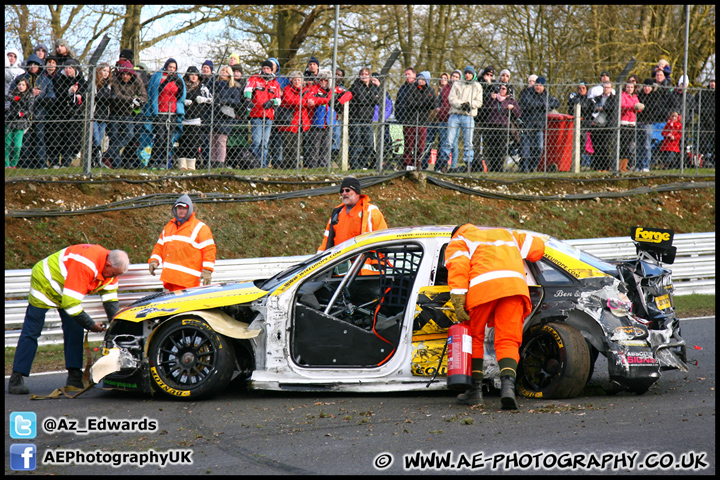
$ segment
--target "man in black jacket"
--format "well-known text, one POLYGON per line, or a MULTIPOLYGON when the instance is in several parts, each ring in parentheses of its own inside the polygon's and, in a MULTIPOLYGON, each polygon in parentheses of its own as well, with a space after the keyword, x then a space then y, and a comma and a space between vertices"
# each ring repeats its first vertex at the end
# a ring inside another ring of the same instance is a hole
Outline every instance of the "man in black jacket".
POLYGON ((697 107, 699 112, 699 120, 700 138, 699 153, 703 154, 706 161, 711 160, 714 166, 715 158, 715 100, 715 79, 711 79, 706 88, 699 91, 696 98, 697 107))
POLYGON ((372 124, 375 106, 381 104, 381 96, 380 83, 377 78, 372 78, 370 68, 364 67, 359 71, 359 76, 354 82, 350 89, 353 96, 349 104, 349 117, 350 169, 359 169, 372 165, 375 156, 372 124))
POLYGON ((482 147, 487 143, 488 130, 487 119, 489 112, 488 107, 493 91, 492 87, 495 83, 495 69, 493 65, 487 65, 483 71, 477 82, 481 84, 483 91, 483 106, 479 108, 475 117, 475 132, 473 138, 473 147, 477 157, 471 168, 472 171, 482 171, 482 163, 485 159, 485 152, 482 147))
POLYGON ((559 101, 548 93, 545 87, 546 79, 540 75, 535 82, 532 91, 528 90, 523 92, 519 101, 522 112, 525 127, 521 139, 521 155, 522 159, 521 172, 532 172, 536 170, 543 152, 544 144, 544 130, 546 125, 547 113, 560 106, 559 101))
POLYGON ((616 136, 617 118, 617 96, 612 93, 612 85, 610 81, 603 83, 603 94, 592 99, 595 104, 592 123, 591 124, 592 130, 591 137, 594 151, 593 158, 593 169, 601 171, 610 171, 613 167, 612 162, 614 150, 613 147, 616 136))

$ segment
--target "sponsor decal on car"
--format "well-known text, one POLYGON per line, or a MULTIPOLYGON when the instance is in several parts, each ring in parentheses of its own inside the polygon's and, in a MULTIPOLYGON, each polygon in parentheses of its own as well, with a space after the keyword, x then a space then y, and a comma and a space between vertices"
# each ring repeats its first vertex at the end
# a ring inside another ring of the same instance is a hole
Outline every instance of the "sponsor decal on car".
POLYGON ((631 237, 634 241, 663 245, 671 245, 674 233, 672 230, 658 229, 646 229, 642 227, 635 227, 632 232, 631 237))
POLYGON ((150 369, 152 376, 156 383, 161 389, 170 394, 176 396, 185 397, 190 395, 190 391, 183 391, 172 388, 165 384, 161 379, 157 372, 157 369, 153 365, 150 369))
POLYGON ((620 340, 624 340, 636 338, 645 336, 646 332, 642 328, 635 326, 624 326, 620 327, 616 327, 614 330, 613 340, 617 339, 620 340))
POLYGON ((625 363, 631 366, 636 365, 654 365, 658 363, 651 352, 645 352, 641 351, 639 352, 623 353, 619 353, 619 358, 625 363))
POLYGON ((607 274, 592 266, 564 252, 562 252, 546 245, 544 257, 551 262, 569 273, 569 274, 578 279, 609 276, 607 274))

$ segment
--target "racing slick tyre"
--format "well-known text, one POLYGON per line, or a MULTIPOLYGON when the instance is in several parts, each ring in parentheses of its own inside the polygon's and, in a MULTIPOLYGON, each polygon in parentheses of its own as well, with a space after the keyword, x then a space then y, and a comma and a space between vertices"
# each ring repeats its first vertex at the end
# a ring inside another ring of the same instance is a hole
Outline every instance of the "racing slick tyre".
POLYGON ((528 332, 520 349, 520 360, 518 368, 518 392, 527 397, 556 399, 571 398, 579 395, 585 386, 590 372, 591 357, 586 341, 580 332, 572 326, 562 323, 552 323, 533 326, 528 332))
POLYGON ((181 317, 170 320, 162 325, 152 337, 148 353, 150 370, 153 386, 170 396, 185 399, 195 399, 214 395, 225 389, 231 379, 235 364, 233 345, 229 340, 216 332, 203 320, 195 317, 181 317))

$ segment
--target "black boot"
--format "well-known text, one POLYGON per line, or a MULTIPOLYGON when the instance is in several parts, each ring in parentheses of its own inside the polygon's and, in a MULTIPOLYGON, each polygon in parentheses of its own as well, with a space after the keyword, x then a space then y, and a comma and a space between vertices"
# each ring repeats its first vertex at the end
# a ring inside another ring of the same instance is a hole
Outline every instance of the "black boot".
POLYGON ((93 146, 92 153, 92 164, 94 168, 103 168, 104 166, 102 156, 102 147, 100 146, 93 146))
POLYGON ((473 379, 472 382, 472 387, 464 393, 459 394, 457 397, 458 403, 462 404, 473 405, 484 405, 484 402, 482 392, 482 381, 473 379))
POLYGON ((515 395, 515 378, 510 376, 502 376, 501 379, 501 402, 503 410, 518 409, 518 406, 515 395))
POLYGON ((14 371, 11 376, 9 381, 8 390, 8 394, 28 394, 29 390, 27 386, 24 385, 23 377, 22 373, 14 371))
POLYGON ((68 374, 66 386, 72 386, 81 389, 85 388, 83 381, 83 374, 81 369, 73 368, 68 369, 68 374))

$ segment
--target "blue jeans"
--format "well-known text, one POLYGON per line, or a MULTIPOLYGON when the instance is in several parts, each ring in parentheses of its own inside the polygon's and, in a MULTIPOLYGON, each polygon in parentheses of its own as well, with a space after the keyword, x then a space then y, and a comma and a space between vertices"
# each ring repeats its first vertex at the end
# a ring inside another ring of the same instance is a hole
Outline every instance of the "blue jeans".
MULTIPOLYGON (((449 153, 443 157, 444 147, 447 142, 449 128, 447 123, 438 123, 438 142, 439 148, 436 169, 440 166, 448 164, 449 157, 449 153)), ((452 155, 452 161, 451 168, 455 168, 457 165, 459 153, 458 143, 459 135, 451 147, 452 155)))
POLYGON ((532 172, 536 170, 543 151, 543 130, 526 130, 521 137, 521 158, 522 156, 521 172, 532 172))
POLYGON ((447 138, 441 151, 441 159, 447 161, 452 147, 453 151, 453 158, 452 160, 453 166, 457 166, 458 145, 460 129, 462 128, 464 144, 464 160, 467 165, 471 164, 474 156, 473 143, 474 119, 472 116, 464 115, 451 114, 448 121, 447 138))
POLYGON ((637 130, 637 140, 636 151, 637 159, 636 170, 649 169, 652 156, 652 138, 653 124, 639 124, 637 130))
POLYGON ((272 120, 259 118, 251 118, 252 145, 251 149, 254 154, 260 161, 262 168, 267 168, 268 164, 268 154, 270 135, 272 127, 272 120))
POLYGON ((112 116, 109 131, 109 147, 106 156, 111 160, 113 168, 121 168, 123 158, 121 151, 134 138, 134 132, 135 120, 134 116, 129 115, 127 116, 112 116))
MULTIPOLYGON (((48 309, 28 305, 13 363, 13 370, 29 376, 32 364, 37 351, 38 339, 41 335, 48 309)), ((84 328, 63 310, 59 308, 58 312, 61 318, 64 339, 65 365, 67 369, 74 368, 82 369, 83 365, 83 336, 84 328)))
POLYGON ((335 150, 340 150, 341 146, 342 134, 342 126, 338 124, 333 127, 333 140, 332 149, 335 150))
POLYGON ((93 130, 93 146, 100 146, 104 137, 107 125, 107 122, 92 122, 93 130))
POLYGON ((274 166, 278 166, 282 165, 283 152, 282 137, 276 127, 271 130, 269 142, 268 156, 269 160, 274 166))

